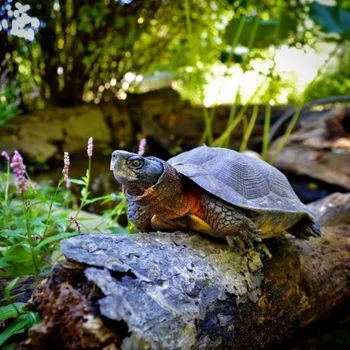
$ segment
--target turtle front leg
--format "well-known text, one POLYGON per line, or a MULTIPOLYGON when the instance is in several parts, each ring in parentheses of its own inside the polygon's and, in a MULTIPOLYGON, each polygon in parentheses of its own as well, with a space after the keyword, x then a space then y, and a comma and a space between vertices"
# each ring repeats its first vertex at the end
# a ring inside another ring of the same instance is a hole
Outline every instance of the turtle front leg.
POLYGON ((158 216, 153 214, 146 210, 146 208, 138 206, 134 201, 128 202, 128 207, 127 214, 128 218, 139 230, 143 232, 157 231, 168 231, 170 232, 186 228, 185 226, 172 220, 167 220, 158 216))
POLYGON ((181 223, 174 220, 163 218, 157 215, 153 215, 151 219, 151 225, 154 230, 171 232, 183 229, 186 229, 186 226, 181 223))
POLYGON ((233 206, 226 204, 222 201, 210 195, 203 195, 202 202, 204 210, 205 221, 209 224, 217 236, 225 238, 230 246, 234 249, 241 252, 246 252, 252 249, 261 242, 259 235, 259 230, 253 221, 241 211, 233 206))
POLYGON ((152 231, 151 220, 153 214, 152 214, 144 208, 140 206, 139 206, 134 202, 130 200, 128 200, 128 207, 127 214, 128 218, 137 228, 143 232, 147 232, 152 231))

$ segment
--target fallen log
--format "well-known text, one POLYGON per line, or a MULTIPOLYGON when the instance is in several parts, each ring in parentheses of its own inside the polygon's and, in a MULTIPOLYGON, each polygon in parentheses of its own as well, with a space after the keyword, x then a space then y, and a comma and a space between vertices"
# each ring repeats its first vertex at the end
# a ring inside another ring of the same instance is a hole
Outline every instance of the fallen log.
POLYGON ((311 208, 323 225, 322 237, 300 240, 288 235, 265 241, 271 256, 262 250, 248 256, 242 256, 232 251, 225 242, 212 240, 194 233, 156 233, 118 236, 102 234, 87 234, 68 239, 62 243, 62 250, 67 262, 58 266, 33 294, 32 306, 41 313, 42 321, 30 331, 28 339, 20 345, 20 349, 226 349, 262 349, 281 342, 318 320, 325 318, 335 311, 349 307, 350 303, 350 194, 336 194, 324 200, 313 204, 311 208))
POLYGON ((269 159, 273 161, 275 166, 286 173, 300 175, 305 175, 312 178, 350 191, 350 130, 348 125, 350 124, 350 114, 349 109, 343 108, 336 108, 304 120, 300 129, 292 133, 282 151, 278 153, 278 149, 282 138, 277 139, 271 144, 269 152, 269 159))

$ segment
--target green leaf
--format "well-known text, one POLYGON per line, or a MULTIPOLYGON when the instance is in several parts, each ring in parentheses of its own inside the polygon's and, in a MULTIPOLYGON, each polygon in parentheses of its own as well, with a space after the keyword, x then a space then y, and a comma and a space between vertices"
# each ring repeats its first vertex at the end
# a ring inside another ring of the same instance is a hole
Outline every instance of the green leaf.
POLYGON ((96 197, 94 198, 85 200, 85 204, 89 204, 94 203, 98 201, 112 200, 111 199, 111 195, 106 195, 104 196, 96 197))
POLYGON ((0 321, 2 321, 18 316, 18 313, 23 311, 23 306, 24 308, 25 303, 15 303, 11 304, 3 306, 0 307, 0 321))
POLYGON ((33 325, 38 323, 40 322, 40 318, 38 313, 34 312, 30 312, 32 311, 26 313, 27 318, 29 327, 33 326, 33 325))
POLYGON ((31 220, 31 223, 37 226, 44 227, 45 227, 48 225, 46 224, 42 221, 47 219, 43 217, 42 219, 38 218, 34 219, 31 220))
MULTIPOLYGON (((238 44, 248 47, 251 45, 255 48, 264 48, 276 43, 277 38, 276 34, 278 30, 278 42, 286 39, 297 30, 297 18, 287 14, 283 14, 279 19, 265 20, 261 20, 256 16, 245 16, 243 28, 238 39, 238 44), (256 22, 258 19, 258 28, 255 30, 256 22), (255 32, 255 36, 252 39, 252 34, 255 32)), ((228 45, 232 45, 236 34, 240 26, 241 18, 236 17, 231 19, 226 28, 224 36, 228 45)))
POLYGON ((54 235, 44 239, 35 247, 35 252, 38 253, 39 253, 42 248, 47 245, 54 242, 71 237, 75 236, 79 233, 60 233, 55 235, 54 235))
POLYGON ((6 285, 4 293, 5 297, 9 298, 11 294, 11 292, 14 287, 17 283, 19 279, 19 277, 17 277, 15 278, 6 285))
POLYGON ((22 243, 14 245, 6 250, 5 254, 0 260, 0 265, 7 264, 6 268, 0 269, 0 278, 11 278, 15 277, 34 273, 33 261, 29 246, 27 243, 20 242, 22 243))
POLYGON ((1 346, 10 338, 14 335, 20 333, 24 331, 28 324, 28 321, 26 315, 21 315, 13 321, 0 335, 0 346, 1 346))
POLYGON ((82 180, 78 179, 70 179, 70 182, 75 184, 82 185, 84 186, 85 184, 86 183, 82 180))
POLYGON ((87 198, 89 194, 89 192, 86 187, 83 187, 81 191, 81 196, 87 198))
POLYGON ((26 262, 31 260, 32 259, 29 245, 26 243, 21 243, 23 244, 18 244, 13 246, 6 251, 6 255, 3 257, 6 257, 11 261, 14 263, 26 262))
POLYGON ((310 4, 310 16, 321 28, 325 33, 337 33, 344 39, 348 39, 350 36, 350 12, 346 11, 342 9, 337 6, 327 6, 314 2, 310 4))
POLYGON ((2 257, 4 258, 0 258, 0 269, 3 269, 9 266, 10 266, 10 264, 6 262, 9 261, 13 260, 8 257, 2 257))
POLYGON ((10 230, 6 229, 1 231, 1 237, 14 238, 25 238, 25 234, 19 233, 24 231, 20 230, 10 230))
POLYGON ((38 314, 32 312, 28 312, 28 313, 23 314, 16 318, 0 335, 0 346, 1 346, 10 338, 14 335, 23 332, 34 324, 39 322, 40 320, 38 314))

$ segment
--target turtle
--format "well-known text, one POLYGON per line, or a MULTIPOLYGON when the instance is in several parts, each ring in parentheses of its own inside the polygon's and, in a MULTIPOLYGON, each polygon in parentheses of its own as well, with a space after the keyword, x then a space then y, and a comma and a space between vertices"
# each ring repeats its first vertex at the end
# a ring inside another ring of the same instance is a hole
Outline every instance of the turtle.
POLYGON ((158 230, 163 231, 192 230, 212 236, 226 239, 230 246, 248 249, 261 240, 277 236, 286 232, 302 238, 320 235, 320 230, 306 206, 300 201, 287 179, 277 168, 260 159, 225 148, 202 146, 181 153, 166 161, 152 156, 145 157, 138 154, 118 149, 112 153, 110 167, 117 182, 122 185, 128 204, 127 216, 140 231, 147 232, 158 230))

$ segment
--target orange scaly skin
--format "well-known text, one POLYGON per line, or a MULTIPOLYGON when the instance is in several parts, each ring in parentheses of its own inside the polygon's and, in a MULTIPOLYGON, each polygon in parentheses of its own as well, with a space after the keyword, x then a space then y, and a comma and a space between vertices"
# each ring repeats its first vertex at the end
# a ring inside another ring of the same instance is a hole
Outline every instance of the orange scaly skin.
POLYGON ((196 215, 202 219, 204 220, 205 216, 204 215, 204 209, 202 203, 202 196, 206 193, 203 189, 198 186, 194 184, 190 184, 185 190, 184 196, 188 197, 187 198, 188 204, 188 210, 187 214, 192 214, 196 215))

